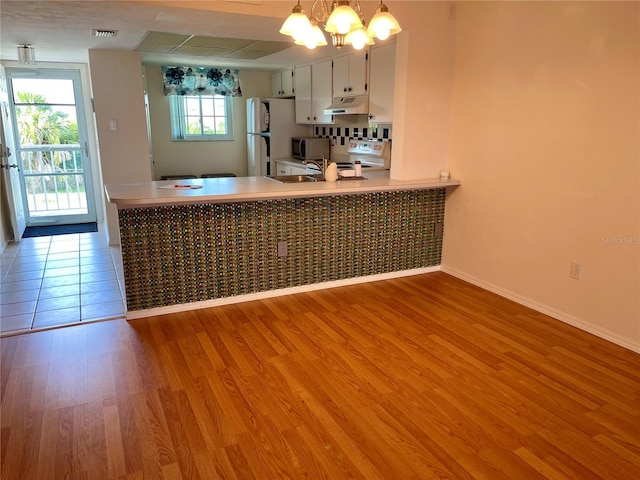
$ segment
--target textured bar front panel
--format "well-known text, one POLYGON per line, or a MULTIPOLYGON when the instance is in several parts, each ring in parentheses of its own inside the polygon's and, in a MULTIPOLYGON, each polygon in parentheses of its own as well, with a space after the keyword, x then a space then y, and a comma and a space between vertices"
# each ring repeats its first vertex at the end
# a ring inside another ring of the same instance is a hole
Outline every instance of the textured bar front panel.
POLYGON ((119 210, 120 229, 128 310, 133 311, 316 283, 438 265, 441 258, 442 236, 435 233, 435 224, 444 221, 445 189, 436 189, 294 199, 270 200, 238 203, 204 204, 126 209, 119 210), (287 241, 287 257, 278 257, 277 241, 287 241))

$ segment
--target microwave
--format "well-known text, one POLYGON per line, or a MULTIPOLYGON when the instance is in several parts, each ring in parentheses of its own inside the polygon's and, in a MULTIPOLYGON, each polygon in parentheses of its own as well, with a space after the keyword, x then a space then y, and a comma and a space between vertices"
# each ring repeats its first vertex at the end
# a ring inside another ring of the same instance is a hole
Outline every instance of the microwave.
POLYGON ((323 155, 328 158, 330 153, 330 138, 292 138, 292 154, 293 158, 304 160, 315 160, 322 159, 323 155))

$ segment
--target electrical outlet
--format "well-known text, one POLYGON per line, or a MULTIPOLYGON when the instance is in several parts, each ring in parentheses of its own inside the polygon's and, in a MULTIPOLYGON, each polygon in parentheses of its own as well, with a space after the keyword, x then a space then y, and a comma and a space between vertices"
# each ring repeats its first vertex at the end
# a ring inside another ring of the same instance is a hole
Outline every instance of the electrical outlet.
POLYGON ((570 269, 570 277, 574 279, 579 280, 581 279, 582 271, 582 265, 576 262, 571 262, 570 269))
POLYGON ((288 254, 288 242, 286 241, 278 241, 277 244, 277 256, 280 257, 286 257, 288 254))

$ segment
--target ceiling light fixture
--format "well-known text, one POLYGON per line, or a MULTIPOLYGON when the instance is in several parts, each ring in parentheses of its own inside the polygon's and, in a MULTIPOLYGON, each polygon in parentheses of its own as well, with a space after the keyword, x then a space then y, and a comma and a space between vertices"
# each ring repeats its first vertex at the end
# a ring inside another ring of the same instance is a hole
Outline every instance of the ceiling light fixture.
POLYGON ((320 46, 327 45, 324 35, 318 25, 320 23, 324 25, 324 30, 331 35, 333 45, 339 49, 346 45, 352 45, 356 50, 360 50, 366 45, 374 45, 374 37, 380 40, 385 40, 390 36, 398 33, 402 30, 396 19, 389 13, 388 8, 381 0, 367 29, 359 0, 355 0, 352 8, 350 0, 333 0, 330 7, 328 0, 314 0, 309 18, 299 0, 292 10, 292 14, 284 21, 279 33, 293 37, 296 44, 304 45, 311 49, 320 46))
POLYGON ((20 44, 17 48, 18 58, 18 62, 23 65, 35 65, 36 63, 35 55, 35 51, 33 46, 29 44, 20 44))

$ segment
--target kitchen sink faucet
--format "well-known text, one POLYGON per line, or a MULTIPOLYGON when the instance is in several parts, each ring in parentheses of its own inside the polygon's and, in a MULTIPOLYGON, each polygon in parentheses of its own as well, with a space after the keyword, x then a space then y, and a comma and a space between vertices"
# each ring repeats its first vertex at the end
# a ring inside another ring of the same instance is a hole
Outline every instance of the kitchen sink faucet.
POLYGON ((326 181, 326 172, 329 164, 329 160, 326 158, 324 154, 322 154, 322 165, 316 161, 314 160, 304 160, 304 165, 312 164, 316 166, 321 170, 322 178, 323 181, 326 181))

